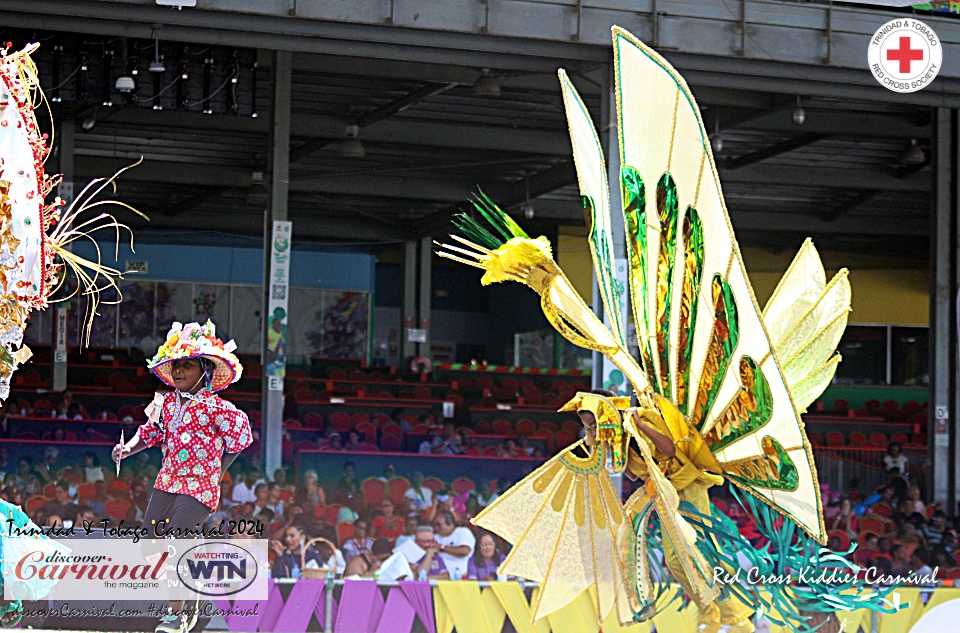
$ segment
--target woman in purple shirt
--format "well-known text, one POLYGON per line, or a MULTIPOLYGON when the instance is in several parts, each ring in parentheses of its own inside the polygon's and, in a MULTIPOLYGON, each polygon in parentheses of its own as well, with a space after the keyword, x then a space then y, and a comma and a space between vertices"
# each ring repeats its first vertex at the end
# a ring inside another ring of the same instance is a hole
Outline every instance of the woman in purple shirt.
POLYGON ((501 554, 495 539, 491 533, 487 532, 482 534, 478 539, 475 554, 468 560, 467 579, 474 580, 497 580, 497 569, 504 560, 506 555, 501 554))

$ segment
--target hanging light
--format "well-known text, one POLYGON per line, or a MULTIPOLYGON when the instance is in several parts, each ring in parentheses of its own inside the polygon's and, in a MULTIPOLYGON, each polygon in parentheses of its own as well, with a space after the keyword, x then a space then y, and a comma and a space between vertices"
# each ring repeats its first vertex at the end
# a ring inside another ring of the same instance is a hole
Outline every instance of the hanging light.
POLYGON ((924 164, 927 160, 927 156, 923 148, 919 147, 917 139, 910 139, 909 144, 905 147, 900 156, 900 163, 905 166, 915 166, 924 164))
POLYGON ((115 87, 118 92, 129 94, 135 90, 136 86, 134 79, 130 76, 125 75, 118 77, 115 83, 115 87))
POLYGON ((535 215, 535 207, 530 203, 529 183, 529 179, 525 177, 524 181, 525 183, 525 203, 521 207, 521 212, 526 219, 533 219, 535 215))
POLYGON ((498 81, 489 68, 482 68, 481 75, 474 83, 471 89, 476 96, 489 97, 499 97, 501 93, 501 88, 498 81))
POLYGON ((359 128, 357 125, 349 125, 346 129, 346 138, 340 143, 339 152, 341 156, 349 158, 363 158, 365 155, 365 149, 362 143, 358 138, 359 128))
POLYGON ((150 63, 149 68, 149 72, 154 73, 161 73, 165 72, 166 68, 161 59, 159 52, 159 40, 155 38, 154 40, 155 48, 155 55, 154 60, 150 63))
POLYGON ((792 113, 792 119, 793 123, 799 126, 803 125, 805 121, 805 111, 801 104, 801 99, 800 95, 797 95, 796 100, 796 106, 792 113))
POLYGON ((723 148, 723 139, 720 133, 719 122, 719 107, 715 117, 715 126, 714 133, 709 136, 710 143, 714 153, 717 154, 721 152, 723 148))

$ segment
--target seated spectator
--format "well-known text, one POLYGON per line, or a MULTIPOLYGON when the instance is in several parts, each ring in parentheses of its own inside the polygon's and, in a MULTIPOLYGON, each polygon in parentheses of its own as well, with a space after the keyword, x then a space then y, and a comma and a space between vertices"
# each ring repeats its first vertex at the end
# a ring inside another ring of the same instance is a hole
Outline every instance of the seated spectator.
POLYGON ((387 483, 392 479, 397 477, 395 467, 392 463, 388 463, 384 466, 384 470, 378 479, 386 483, 387 483))
POLYGON ((325 515, 321 514, 315 518, 311 534, 316 537, 324 538, 332 543, 337 544, 339 543, 339 539, 335 527, 327 522, 325 515))
POLYGON ((399 408, 395 408, 391 411, 390 418, 390 423, 398 425, 403 433, 409 433, 413 428, 403 414, 403 409, 399 408))
POLYGON ((296 488, 294 484, 288 481, 287 473, 284 468, 277 468, 274 473, 273 478, 273 483, 277 484, 280 487, 281 491, 286 491, 291 493, 295 492, 296 488))
POLYGON ((354 530, 354 536, 343 543, 341 547, 345 561, 348 563, 354 558, 362 554, 369 553, 373 544, 373 539, 368 537, 369 529, 368 523, 365 519, 359 518, 353 522, 354 530))
POLYGON ((54 417, 62 419, 83 419, 87 416, 87 412, 84 406, 73 399, 73 394, 69 391, 64 391, 62 395, 62 399, 56 408, 56 412, 54 417))
POLYGON ((375 452, 379 451, 379 446, 369 441, 363 440, 359 431, 355 429, 350 429, 347 434, 348 438, 346 445, 345 444, 342 450, 352 452, 375 452))
POLYGON ((26 457, 22 457, 18 461, 17 471, 15 476, 14 485, 28 496, 34 496, 39 494, 42 488, 41 481, 34 473, 30 459, 26 457))
POLYGON ((420 525, 419 521, 420 515, 416 513, 410 513, 405 519, 403 529, 403 533, 398 536, 395 541, 395 547, 398 547, 408 541, 415 539, 417 529, 420 525))
POLYGON ((43 485, 55 483, 56 473, 60 470, 61 466, 58 461, 59 455, 59 450, 55 447, 49 446, 44 449, 44 460, 36 465, 33 472, 43 485))
POLYGON ((944 550, 952 554, 956 552, 957 538, 957 534, 955 530, 948 528, 944 531, 940 546, 944 550))
POLYGON ((910 563, 912 570, 917 574, 917 585, 924 586, 937 585, 936 581, 933 577, 933 568, 929 565, 932 558, 926 549, 918 548, 912 555, 910 559, 910 563))
POLYGON ((340 451, 344 450, 340 434, 337 432, 331 430, 325 439, 322 439, 319 443, 319 448, 323 450, 332 451, 340 451))
POLYGON ((261 511, 267 509, 269 505, 269 488, 267 483, 260 483, 255 485, 254 492, 255 499, 253 503, 253 509, 252 516, 256 517, 260 515, 261 511))
POLYGON ((131 485, 128 502, 131 504, 127 512, 125 519, 128 524, 132 524, 141 525, 149 501, 149 497, 147 480, 142 478, 137 478, 131 485))
POLYGON ((455 455, 463 454, 463 449, 460 443, 460 439, 456 432, 453 424, 448 423, 443 426, 441 435, 434 438, 431 450, 432 454, 455 455))
POLYGON ((421 570, 425 571, 428 580, 444 580, 449 579, 450 575, 443 559, 438 555, 440 551, 440 544, 436 541, 434 532, 432 527, 425 525, 417 527, 415 543, 426 552, 418 561, 410 561, 412 571, 422 580, 421 570))
POLYGON ((908 498, 902 501, 899 505, 897 511, 893 514, 892 519, 895 525, 899 527, 905 524, 909 524, 916 528, 922 528, 925 524, 925 517, 916 511, 916 502, 908 498))
MULTIPOLYGON (((516 441, 512 438, 507 438, 497 450, 497 456, 505 458, 515 458, 521 456, 521 451, 517 446, 516 441)), ((524 452, 522 456, 526 456, 524 452)))
POLYGON ((86 501, 90 507, 97 515, 102 517, 105 516, 105 504, 112 499, 107 494, 107 490, 108 486, 106 480, 99 480, 94 482, 94 495, 86 501))
POLYGON ((921 535, 924 539, 929 547, 934 547, 939 546, 943 539, 944 533, 947 527, 947 518, 944 510, 936 510, 928 524, 921 529, 921 535))
POLYGON ((326 506, 326 496, 324 490, 318 483, 318 477, 316 471, 312 470, 306 470, 303 475, 303 484, 296 491, 294 497, 295 502, 300 505, 305 503, 309 503, 314 506, 326 506))
POLYGON ((301 553, 306 541, 306 535, 301 525, 291 525, 286 530, 282 541, 271 541, 271 548, 276 555, 272 569, 272 577, 277 578, 286 578, 299 577, 301 564, 315 563, 319 567, 324 567, 327 560, 315 546, 308 547, 301 557, 301 553))
POLYGON ((375 535, 379 538, 385 538, 392 542, 396 540, 404 531, 404 527, 405 521, 404 517, 395 515, 394 512, 395 508, 393 502, 388 498, 381 500, 380 507, 381 513, 373 518, 371 522, 375 535))
POLYGON ((423 474, 420 472, 415 472, 411 479, 411 484, 404 494, 404 499, 408 502, 410 510, 421 512, 425 511, 432 507, 433 503, 433 494, 431 490, 423 485, 423 474))
POLYGON ((271 509, 276 516, 280 517, 284 516, 284 502, 281 497, 283 490, 280 484, 275 481, 274 482, 267 484, 267 503, 266 507, 271 509))
POLYGON ((891 550, 891 560, 892 558, 891 570, 893 574, 905 577, 914 569, 911 563, 911 556, 903 545, 894 545, 891 550))
POLYGON ((57 515, 61 517, 72 517, 77 514, 78 506, 73 501, 69 492, 70 486, 69 482, 61 480, 55 484, 55 498, 42 506, 42 509, 49 515, 57 515))
POLYGON ((936 547, 931 553, 932 562, 938 569, 948 569, 956 566, 956 560, 953 554, 947 551, 942 547, 936 547))
POLYGON ((889 538, 885 536, 879 536, 877 543, 877 552, 874 558, 874 564, 878 558, 883 558, 892 560, 891 551, 893 544, 889 538))
POLYGON ((97 520, 97 516, 91 507, 87 505, 80 505, 73 519, 72 524, 75 528, 77 533, 83 533, 84 528, 94 529, 97 520))
POLYGON ((862 568, 866 568, 872 565, 873 558, 877 555, 878 539, 877 534, 869 533, 864 539, 861 545, 855 551, 853 557, 853 562, 862 568))
POLYGON ((500 552, 494 536, 490 532, 484 532, 476 541, 476 552, 469 558, 466 578, 472 580, 497 580, 497 570, 504 560, 506 556, 500 552))
POLYGON ((349 494, 360 494, 360 483, 356 476, 355 469, 355 465, 352 461, 348 461, 343 464, 341 477, 337 484, 337 488, 338 499, 345 502, 349 494))
POLYGON ((843 498, 840 502, 839 511, 833 518, 828 521, 828 530, 832 531, 836 530, 845 532, 851 540, 856 540, 858 533, 858 519, 853 510, 852 504, 849 498, 843 498))
POLYGON ((535 449, 529 445, 529 439, 525 436, 520 436, 517 440, 517 446, 516 450, 518 456, 523 457, 528 457, 533 456, 535 449))
POLYGON ((464 525, 469 525, 471 519, 478 515, 482 510, 475 496, 469 495, 465 495, 463 511, 461 513, 461 520, 464 525))
POLYGON ((479 487, 473 494, 476 498, 477 502, 481 508, 485 508, 495 501, 499 497, 499 493, 496 491, 498 487, 498 480, 494 479, 495 480, 481 480, 479 487))
POLYGON ((902 452, 902 446, 897 442, 892 442, 888 444, 886 456, 885 454, 883 460, 886 470, 896 469, 901 477, 907 477, 906 467, 908 462, 906 457, 902 452))
POLYGON ((915 485, 908 487, 907 498, 913 502, 915 512, 926 518, 926 506, 921 499, 921 495, 919 487, 915 485))
POLYGON ((456 524, 460 524, 460 517, 454 509, 452 503, 452 498, 447 492, 443 491, 435 495, 431 508, 426 512, 425 519, 427 523, 434 525, 435 519, 443 514, 448 512, 452 514, 456 524))
POLYGON ((418 451, 419 454, 430 454, 433 452, 434 442, 440 439, 439 435, 435 430, 430 432, 424 440, 419 444, 418 451))
POLYGON ((88 452, 84 454, 84 482, 93 482, 106 479, 105 473, 96 454, 92 452, 88 452))
POLYGON ((370 578, 374 577, 381 564, 392 555, 392 548, 389 541, 381 538, 373 542, 369 551, 364 551, 348 561, 343 572, 344 578, 353 577, 370 578))
POLYGON ((445 565, 450 572, 453 579, 460 579, 466 574, 469 557, 473 554, 476 543, 476 539, 471 530, 465 527, 458 527, 456 519, 452 512, 442 512, 436 519, 433 524, 435 531, 435 539, 439 544, 439 554, 445 565))
POLYGON ((359 512, 363 506, 363 501, 359 494, 354 494, 350 493, 347 497, 344 504, 339 510, 337 518, 337 523, 354 523, 359 517, 359 512))
POLYGON ((266 482, 261 478, 259 470, 254 466, 248 466, 243 473, 243 478, 235 484, 232 491, 231 500, 235 503, 239 504, 246 503, 252 503, 256 501, 254 490, 257 484, 266 482))

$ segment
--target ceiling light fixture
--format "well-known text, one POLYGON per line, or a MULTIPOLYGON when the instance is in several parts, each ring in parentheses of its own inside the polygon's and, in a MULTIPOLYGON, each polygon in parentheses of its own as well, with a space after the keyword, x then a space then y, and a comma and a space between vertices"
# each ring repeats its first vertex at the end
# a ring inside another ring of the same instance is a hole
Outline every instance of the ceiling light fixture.
POLYGON ((471 89, 476 96, 487 97, 499 97, 501 93, 501 88, 498 81, 489 68, 482 68, 481 75, 474 83, 471 89))
POLYGON ((341 156, 349 158, 363 158, 365 155, 365 149, 362 143, 358 138, 359 128, 357 125, 348 125, 346 129, 346 138, 340 143, 339 152, 341 156))
POLYGON ((135 90, 136 86, 134 79, 130 76, 125 75, 118 77, 115 83, 115 87, 118 92, 130 94, 135 90))
POLYGON ((709 136, 709 138, 714 154, 717 154, 721 152, 723 148, 723 139, 720 133, 719 122, 719 109, 718 107, 715 117, 715 126, 714 133, 709 136))
POLYGON ((796 106, 792 113, 792 120, 795 125, 802 126, 804 123, 806 114, 804 108, 802 107, 800 94, 796 96, 796 106))
POLYGON ((900 156, 900 163, 905 166, 915 166, 924 164, 927 160, 927 156, 923 148, 919 147, 917 139, 910 139, 909 144, 905 147, 900 156))

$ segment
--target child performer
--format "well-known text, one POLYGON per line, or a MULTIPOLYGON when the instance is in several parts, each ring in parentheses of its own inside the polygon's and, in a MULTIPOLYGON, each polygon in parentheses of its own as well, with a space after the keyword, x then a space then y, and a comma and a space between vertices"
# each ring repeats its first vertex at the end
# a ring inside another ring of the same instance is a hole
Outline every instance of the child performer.
MULTIPOLYGON (((178 530, 197 530, 218 507, 221 477, 240 452, 252 443, 252 435, 247 415, 213 393, 239 380, 242 370, 240 362, 232 352, 236 347, 232 340, 225 344, 215 336, 215 325, 208 320, 205 325, 174 323, 166 341, 147 365, 163 382, 176 389, 164 396, 159 417, 154 413, 129 442, 114 447, 113 458, 117 461, 159 444, 163 453, 163 461, 142 525, 155 537, 176 536, 178 530)), ((156 633, 187 633, 197 622, 197 610, 184 611, 182 600, 170 600, 170 609, 156 628, 156 633)), ((182 533, 178 538, 190 538, 182 533)))

